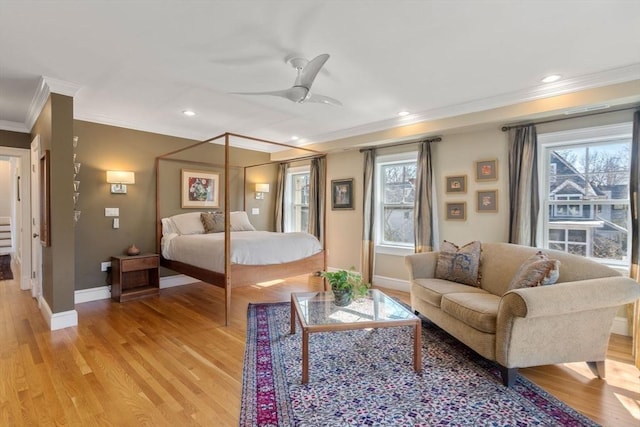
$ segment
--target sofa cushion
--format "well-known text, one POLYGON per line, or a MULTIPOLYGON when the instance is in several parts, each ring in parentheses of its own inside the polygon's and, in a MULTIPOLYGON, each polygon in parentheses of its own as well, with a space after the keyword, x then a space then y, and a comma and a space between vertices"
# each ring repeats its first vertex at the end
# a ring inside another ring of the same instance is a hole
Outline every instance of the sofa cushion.
POLYGON ((479 269, 481 250, 481 243, 478 241, 471 242, 461 247, 459 247, 452 243, 445 240, 441 246, 436 266, 435 277, 441 279, 448 280, 472 286, 479 286, 479 269))
POLYGON ((441 307, 442 311, 457 319, 473 328, 486 333, 496 334, 496 324, 498 309, 501 298, 487 292, 480 293, 461 292, 448 294, 442 297, 441 307))
POLYGON ((415 294, 421 299, 436 307, 440 307, 442 296, 451 293, 455 293, 466 292, 475 294, 480 293, 487 293, 484 290, 466 285, 446 280, 440 279, 429 278, 427 279, 414 279, 412 282, 413 286, 412 287, 411 292, 415 294))
POLYGON ((527 259, 522 263, 509 285, 509 290, 544 285, 550 285, 556 283, 558 279, 560 262, 557 260, 550 260, 547 255, 541 251, 539 251, 527 259))

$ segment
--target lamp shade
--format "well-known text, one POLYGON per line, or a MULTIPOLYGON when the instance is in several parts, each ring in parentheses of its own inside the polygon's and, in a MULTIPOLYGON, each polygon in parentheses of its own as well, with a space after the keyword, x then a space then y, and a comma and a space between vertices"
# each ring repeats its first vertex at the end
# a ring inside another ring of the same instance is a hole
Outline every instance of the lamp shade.
POLYGON ((267 183, 256 183, 255 186, 255 191, 264 193, 269 192, 270 188, 270 185, 267 183))
POLYGON ((135 184, 135 176, 134 172, 130 171, 106 171, 106 179, 107 183, 114 184, 135 184))

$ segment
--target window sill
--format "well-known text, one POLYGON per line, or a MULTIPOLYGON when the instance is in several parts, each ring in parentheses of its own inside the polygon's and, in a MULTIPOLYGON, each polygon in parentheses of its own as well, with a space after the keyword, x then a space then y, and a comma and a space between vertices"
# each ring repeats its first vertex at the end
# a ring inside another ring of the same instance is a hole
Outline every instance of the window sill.
POLYGON ((410 247, 393 246, 387 245, 377 245, 375 248, 375 253, 378 254, 390 255, 399 256, 405 256, 414 253, 414 248, 410 247))

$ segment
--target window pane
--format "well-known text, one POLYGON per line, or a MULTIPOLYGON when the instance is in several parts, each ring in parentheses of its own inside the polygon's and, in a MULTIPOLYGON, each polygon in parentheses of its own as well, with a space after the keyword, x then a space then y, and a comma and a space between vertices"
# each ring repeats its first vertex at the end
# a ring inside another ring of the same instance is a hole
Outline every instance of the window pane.
POLYGON ((564 241, 565 239, 565 230, 561 229, 549 229, 549 240, 556 241, 564 241))
POLYGON ((548 244, 549 249, 556 250, 565 251, 565 246, 564 244, 554 243, 549 243, 549 246, 548 244))
POLYGON ((408 204, 413 205, 414 201, 414 188, 416 176, 416 166, 415 162, 409 162, 382 166, 381 170, 383 179, 383 203, 388 204, 401 205, 408 204))
POLYGON ((544 169, 548 176, 544 182, 548 183, 546 190, 547 234, 546 247, 584 256, 606 260, 612 263, 628 262, 629 209, 630 152, 631 148, 630 136, 619 137, 632 129, 621 132, 619 127, 611 127, 613 136, 608 140, 604 140, 603 135, 609 130, 605 127, 580 129, 574 136, 564 133, 568 143, 547 148, 545 152, 548 163, 544 169), (598 142, 587 142, 591 139, 598 142), (593 136, 589 133, 593 129, 593 136))
POLYGON ((586 242, 586 231, 584 230, 569 230, 568 233, 568 240, 571 242, 586 242))
POLYGON ((586 247, 585 245, 581 245, 569 244, 567 248, 567 252, 571 254, 577 255, 586 256, 586 247))
POLYGON ((387 243, 394 242, 399 243, 410 244, 414 244, 413 221, 413 208, 407 208, 385 207, 383 214, 383 232, 384 234, 383 241, 387 243))
POLYGON ((306 232, 308 229, 308 210, 309 188, 309 173, 298 171, 288 173, 286 193, 287 192, 285 212, 285 231, 290 232, 294 231, 301 232, 306 232))

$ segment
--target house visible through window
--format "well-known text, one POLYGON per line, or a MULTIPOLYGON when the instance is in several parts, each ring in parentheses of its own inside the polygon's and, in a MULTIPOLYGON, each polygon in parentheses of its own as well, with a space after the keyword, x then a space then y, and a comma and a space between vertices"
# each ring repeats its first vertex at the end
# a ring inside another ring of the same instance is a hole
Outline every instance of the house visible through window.
POLYGON ((310 169, 307 165, 301 167, 292 167, 288 169, 285 187, 285 208, 284 212, 285 232, 308 232, 309 192, 309 181, 310 169))
POLYGON ((415 187, 417 168, 417 154, 413 152, 400 155, 378 157, 377 161, 376 178, 378 192, 376 199, 376 216, 377 244, 389 246, 414 247, 414 207, 415 187))
POLYGON ((544 243, 545 247, 593 258, 614 266, 626 267, 629 263, 630 227, 629 190, 631 142, 631 123, 539 135, 545 166, 543 173, 544 193, 544 243))

